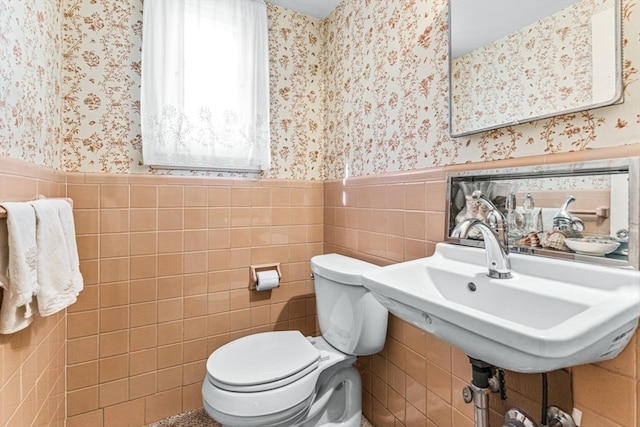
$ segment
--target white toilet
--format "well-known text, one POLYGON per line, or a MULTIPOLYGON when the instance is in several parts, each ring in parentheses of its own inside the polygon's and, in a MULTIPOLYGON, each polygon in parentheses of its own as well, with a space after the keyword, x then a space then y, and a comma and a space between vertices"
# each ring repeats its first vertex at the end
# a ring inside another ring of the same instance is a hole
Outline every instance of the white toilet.
POLYGON ((353 365, 357 356, 373 354, 382 350, 386 336, 388 313, 361 284, 361 273, 380 267, 362 261, 336 254, 313 256, 311 266, 314 274, 318 321, 322 337, 306 338, 298 331, 267 332, 247 336, 228 343, 212 353, 206 363, 207 373, 202 388, 204 408, 209 415, 224 426, 266 427, 271 426, 328 426, 359 427, 361 420, 361 381, 358 371, 353 365))

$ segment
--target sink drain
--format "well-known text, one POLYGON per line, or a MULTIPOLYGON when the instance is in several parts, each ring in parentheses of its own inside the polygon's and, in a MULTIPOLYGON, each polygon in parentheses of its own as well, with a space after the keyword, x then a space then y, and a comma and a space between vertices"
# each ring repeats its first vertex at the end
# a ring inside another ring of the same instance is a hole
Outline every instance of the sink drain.
POLYGON ((472 292, 475 292, 477 289, 477 287, 475 283, 471 282, 470 281, 467 285, 468 289, 472 292))

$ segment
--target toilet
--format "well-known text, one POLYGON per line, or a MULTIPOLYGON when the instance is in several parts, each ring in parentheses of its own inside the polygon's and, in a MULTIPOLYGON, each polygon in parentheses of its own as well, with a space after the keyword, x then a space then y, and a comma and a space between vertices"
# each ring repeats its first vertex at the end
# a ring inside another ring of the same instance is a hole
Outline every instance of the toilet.
POLYGON ((202 389, 204 408, 209 415, 224 426, 248 427, 321 426, 359 427, 361 420, 361 381, 358 371, 353 365, 358 355, 371 355, 383 350, 386 334, 388 313, 361 284, 361 274, 379 267, 369 263, 337 254, 318 255, 311 259, 311 268, 314 276, 318 323, 322 335, 318 337, 305 337, 298 331, 281 331, 260 333, 236 339, 213 352, 207 360, 207 370, 202 389))

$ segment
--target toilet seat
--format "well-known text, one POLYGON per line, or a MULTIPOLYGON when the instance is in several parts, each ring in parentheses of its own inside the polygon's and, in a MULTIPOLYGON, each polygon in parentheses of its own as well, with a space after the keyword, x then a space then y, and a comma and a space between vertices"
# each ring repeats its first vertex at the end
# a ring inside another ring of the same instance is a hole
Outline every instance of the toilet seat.
POLYGON ((214 385, 227 391, 250 392, 264 391, 279 388, 292 383, 307 375, 318 368, 320 358, 320 354, 308 340, 298 331, 282 331, 256 334, 241 338, 227 344, 215 351, 209 358, 206 365, 209 378, 214 385), (260 349, 258 354, 255 349, 260 349))
POLYGON ((320 352, 298 331, 279 331, 255 334, 232 341, 214 352, 207 361, 207 375, 203 387, 203 394, 211 402, 215 402, 215 410, 220 417, 254 417, 280 413, 284 415, 290 410, 312 397, 319 374, 320 352))

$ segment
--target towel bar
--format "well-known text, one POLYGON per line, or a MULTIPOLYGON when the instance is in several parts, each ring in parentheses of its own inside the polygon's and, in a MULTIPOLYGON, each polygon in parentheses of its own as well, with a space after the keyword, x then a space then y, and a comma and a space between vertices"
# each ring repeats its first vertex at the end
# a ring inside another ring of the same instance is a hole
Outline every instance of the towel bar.
MULTIPOLYGON (((7 216, 7 212, 1 205, 0 207, 0 219, 8 217, 7 216)), ((61 198, 66 201, 73 207, 73 200, 69 198, 61 198)), ((45 198, 43 197, 39 197, 39 199, 45 198)))

